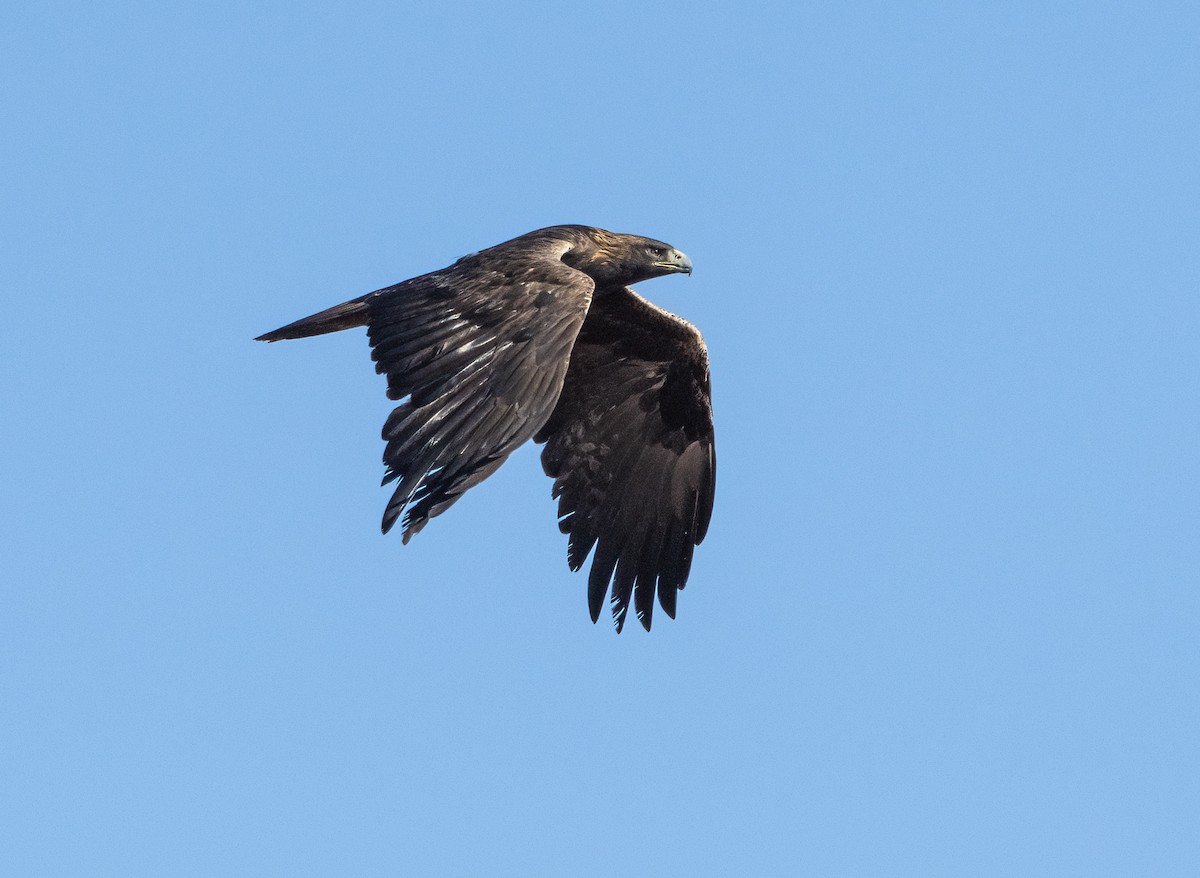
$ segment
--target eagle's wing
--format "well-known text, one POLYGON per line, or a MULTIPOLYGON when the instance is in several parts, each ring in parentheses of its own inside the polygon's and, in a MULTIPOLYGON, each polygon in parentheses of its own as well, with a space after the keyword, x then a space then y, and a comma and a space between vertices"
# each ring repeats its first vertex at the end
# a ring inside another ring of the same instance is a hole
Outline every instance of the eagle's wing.
POLYGON ((674 618, 677 593, 686 583, 694 549, 704 538, 712 511, 715 482, 715 454, 707 352, 699 332, 690 324, 654 306, 626 288, 597 292, 572 354, 566 381, 554 413, 534 439, 547 444, 542 453, 543 468, 555 481, 553 493, 559 500, 560 529, 569 535, 568 564, 577 571, 595 546, 588 590, 592 621, 596 621, 611 580, 611 606, 618 632, 623 626, 631 598, 642 626, 650 630, 655 590, 665 613, 674 618))
POLYGON ((403 513, 404 542, 457 500, 461 494, 493 473, 515 448, 527 441, 549 417, 560 393, 573 344, 586 315, 594 285, 591 278, 560 261, 570 244, 560 240, 515 247, 499 246, 460 260, 450 267, 376 292, 364 298, 368 311, 368 332, 377 371, 387 375, 389 397, 400 401, 383 426, 385 481, 398 483, 382 519, 385 533, 403 513))

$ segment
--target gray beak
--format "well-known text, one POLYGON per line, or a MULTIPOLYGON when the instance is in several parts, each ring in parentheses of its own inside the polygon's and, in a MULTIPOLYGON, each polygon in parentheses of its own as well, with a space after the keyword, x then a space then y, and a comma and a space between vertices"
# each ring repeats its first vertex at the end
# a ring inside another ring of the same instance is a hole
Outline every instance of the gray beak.
POLYGON ((676 249, 672 249, 663 261, 654 264, 670 272, 685 273, 690 275, 692 272, 692 263, 687 255, 676 249))

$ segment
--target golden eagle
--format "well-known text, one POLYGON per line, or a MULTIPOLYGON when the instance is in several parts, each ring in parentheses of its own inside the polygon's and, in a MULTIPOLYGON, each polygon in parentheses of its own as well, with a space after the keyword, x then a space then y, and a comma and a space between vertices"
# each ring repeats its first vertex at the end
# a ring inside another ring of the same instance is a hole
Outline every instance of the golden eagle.
POLYGON ((387 375, 389 398, 400 402, 383 424, 385 483, 398 483, 382 519, 385 534, 402 514, 404 542, 500 466, 515 449, 531 438, 546 445, 540 457, 546 474, 553 478, 561 532, 569 535, 568 563, 576 571, 595 547, 588 587, 589 610, 595 623, 611 581, 611 609, 619 633, 632 600, 639 621, 650 630, 655 592, 664 611, 674 619, 678 591, 686 585, 694 547, 703 540, 710 520, 715 488, 715 454, 707 351, 697 328, 636 295, 628 286, 657 276, 693 270, 686 255, 658 240, 576 225, 544 228, 465 257, 445 268, 373 292, 260 336, 258 340, 278 342, 366 325, 377 372, 387 375))

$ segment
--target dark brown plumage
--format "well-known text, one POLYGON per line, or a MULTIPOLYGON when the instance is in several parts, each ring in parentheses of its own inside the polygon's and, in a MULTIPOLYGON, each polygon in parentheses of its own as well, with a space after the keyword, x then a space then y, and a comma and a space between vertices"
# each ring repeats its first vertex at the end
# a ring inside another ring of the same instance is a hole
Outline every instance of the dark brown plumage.
POLYGON ((258 337, 273 342, 366 325, 377 371, 387 376, 389 397, 400 402, 384 424, 386 483, 397 482, 382 519, 385 533, 401 518, 404 542, 500 466, 516 448, 531 438, 545 445, 541 459, 559 502, 559 528, 569 536, 568 565, 577 571, 594 549, 588 592, 590 615, 596 621, 611 583, 612 615, 620 632, 631 602, 642 625, 650 630, 655 593, 666 614, 675 617, 677 592, 686 584, 694 547, 704 539, 713 505, 715 459, 707 351, 696 328, 636 295, 628 285, 663 274, 692 271, 687 256, 659 241, 582 226, 558 226, 535 231, 461 259, 448 267, 368 294, 258 337))

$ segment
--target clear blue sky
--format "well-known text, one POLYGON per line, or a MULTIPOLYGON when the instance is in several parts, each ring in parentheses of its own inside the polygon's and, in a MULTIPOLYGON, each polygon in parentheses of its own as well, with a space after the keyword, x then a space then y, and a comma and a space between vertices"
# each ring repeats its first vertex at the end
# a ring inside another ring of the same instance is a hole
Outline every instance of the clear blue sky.
POLYGON ((40 3, 0 12, 3 456, 0 636, 0 873, 8 875, 1200 875, 1200 13, 1188 3, 470 4, 40 3), (389 407, 361 331, 266 347, 250 339, 283 323, 537 227, 567 221, 656 236, 689 253, 697 273, 643 284, 642 293, 700 325, 711 347, 719 462, 716 514, 675 620, 618 635, 588 620, 584 577, 570 573, 536 448, 527 448, 407 546, 380 534, 380 427, 389 407))

